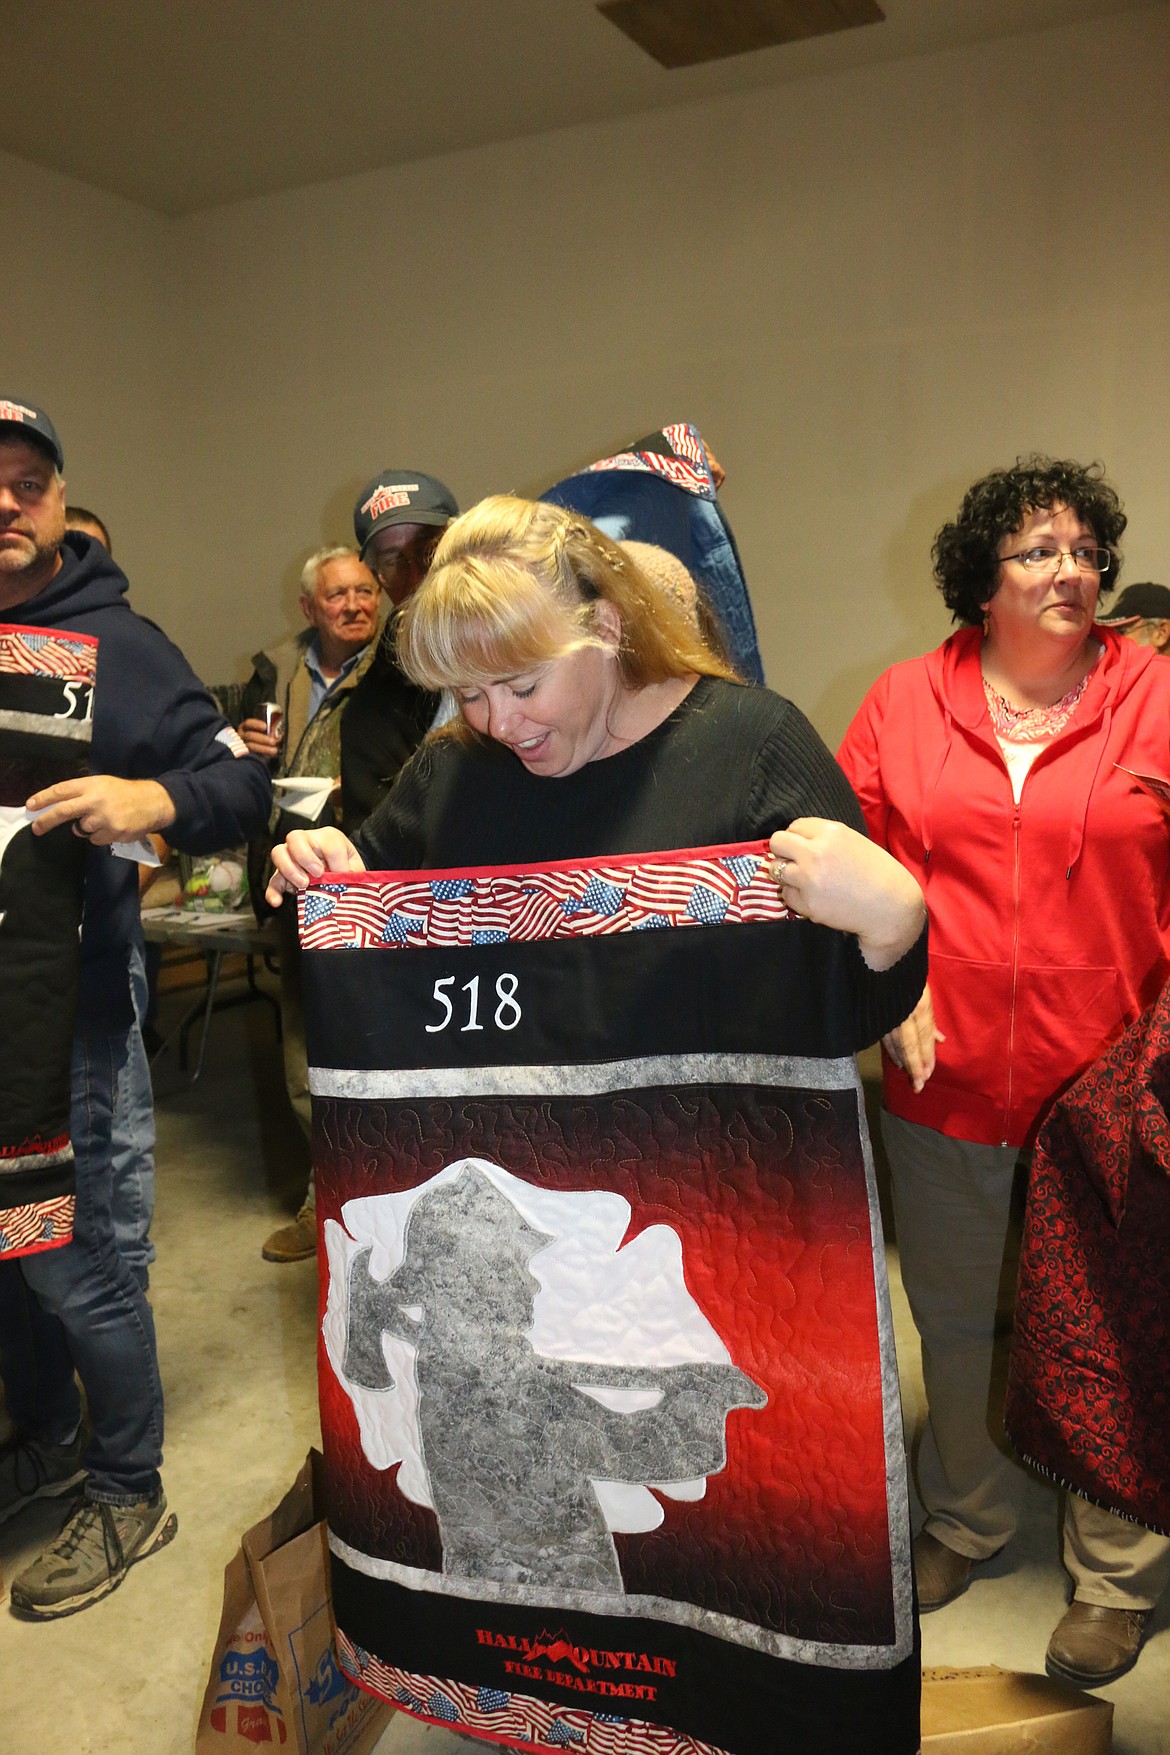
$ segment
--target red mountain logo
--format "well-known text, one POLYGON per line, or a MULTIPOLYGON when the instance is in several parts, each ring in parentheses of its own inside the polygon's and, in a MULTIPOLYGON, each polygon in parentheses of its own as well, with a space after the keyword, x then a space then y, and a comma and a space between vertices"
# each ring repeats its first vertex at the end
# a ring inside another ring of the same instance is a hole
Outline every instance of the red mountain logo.
MULTIPOLYGON (((677 1674, 677 1660, 635 1650, 618 1651, 578 1646, 561 1630, 554 1634, 545 1629, 537 1636, 520 1635, 479 1628, 475 1635, 478 1644, 511 1653, 523 1664, 533 1665, 542 1660, 555 1670, 569 1664, 582 1677, 589 1678, 596 1672, 625 1672, 631 1674, 648 1674, 672 1680, 677 1674)), ((565 1677, 562 1669, 562 1685, 578 1687, 591 1692, 621 1690, 626 1692, 635 1685, 592 1679, 579 1683, 565 1677)))
POLYGON ((590 1666, 588 1652, 576 1647, 563 1636, 555 1637, 543 1633, 536 1638, 526 1641, 526 1659, 531 1662, 543 1657, 553 1666, 568 1661, 582 1674, 587 1674, 590 1666))

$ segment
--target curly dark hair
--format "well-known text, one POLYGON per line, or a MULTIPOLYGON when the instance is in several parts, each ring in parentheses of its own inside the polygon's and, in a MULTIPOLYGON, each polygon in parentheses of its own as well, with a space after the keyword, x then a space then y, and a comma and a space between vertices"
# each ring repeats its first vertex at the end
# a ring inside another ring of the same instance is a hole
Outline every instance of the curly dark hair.
POLYGON ((1102 593, 1114 587, 1122 566, 1118 545, 1128 522, 1117 493, 1105 479, 1103 466, 1097 462, 1088 466, 1035 454, 1017 459, 1014 467, 993 471, 975 483, 965 495, 957 519, 940 528, 932 549, 935 577, 955 621, 977 626, 983 621, 983 607, 997 588, 1000 541, 1020 529, 1029 513, 1066 505, 1090 526, 1099 544, 1108 549, 1114 560, 1101 582, 1102 593))

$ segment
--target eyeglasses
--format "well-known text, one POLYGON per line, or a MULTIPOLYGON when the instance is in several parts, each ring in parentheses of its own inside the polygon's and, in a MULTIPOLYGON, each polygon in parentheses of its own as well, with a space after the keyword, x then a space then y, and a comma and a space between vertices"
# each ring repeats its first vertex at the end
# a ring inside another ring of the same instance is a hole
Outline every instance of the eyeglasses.
POLYGON ((394 551, 381 558, 371 560, 370 564, 371 570, 377 577, 396 576, 400 573, 411 570, 416 564, 415 554, 409 551, 394 551))
POLYGON ((1001 561, 1016 560, 1029 571, 1040 575, 1057 572, 1063 559, 1069 557, 1080 572, 1103 574, 1113 566, 1113 556, 1109 551, 1090 544, 1067 550, 1049 547, 1035 547, 1023 552, 1000 557, 1001 561))
POLYGON ((427 572, 438 539, 434 537, 422 543, 411 543, 402 549, 389 551, 382 556, 371 557, 368 564, 375 577, 384 582, 417 572, 421 576, 427 572))

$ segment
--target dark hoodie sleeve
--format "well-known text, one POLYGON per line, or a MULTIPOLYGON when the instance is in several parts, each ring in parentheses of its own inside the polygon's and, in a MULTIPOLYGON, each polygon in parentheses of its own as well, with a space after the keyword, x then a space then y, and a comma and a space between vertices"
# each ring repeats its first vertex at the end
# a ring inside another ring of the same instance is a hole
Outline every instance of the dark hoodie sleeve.
POLYGON ((154 625, 137 616, 119 625, 116 640, 107 640, 100 649, 93 752, 93 771, 158 781, 173 799, 176 815, 165 836, 180 851, 196 854, 213 852, 240 844, 266 827, 271 804, 271 785, 263 762, 243 751, 243 745, 181 653, 154 625))
POLYGON ((250 754, 237 754, 223 739, 224 732, 236 737, 208 697, 205 707, 197 696, 184 703, 186 724, 172 756, 175 765, 154 776, 171 796, 177 813, 166 838, 183 852, 198 854, 235 846, 262 832, 267 826, 272 798, 270 778, 262 762, 250 754))

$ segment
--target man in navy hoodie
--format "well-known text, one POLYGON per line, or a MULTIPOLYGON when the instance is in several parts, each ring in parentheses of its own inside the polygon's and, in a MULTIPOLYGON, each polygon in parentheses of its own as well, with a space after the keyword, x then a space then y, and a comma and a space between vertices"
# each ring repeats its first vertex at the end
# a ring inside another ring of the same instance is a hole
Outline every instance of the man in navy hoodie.
POLYGON ((0 621, 88 636, 99 641, 92 715, 91 774, 51 786, 26 800, 38 835, 65 823, 91 844, 86 861, 79 1006, 73 1050, 71 1136, 77 1171, 73 1242, 0 1264, 0 1373, 17 1436, 0 1451, 0 1522, 36 1497, 64 1493, 81 1480, 85 1490, 57 1538, 10 1587, 13 1608, 36 1618, 64 1616, 115 1590, 130 1565, 169 1542, 176 1529, 160 1483, 164 1410, 152 1314, 137 1274, 119 1249, 112 1214, 116 1199, 111 1151, 114 1094, 137 1026, 131 999, 128 958, 137 920, 137 865, 110 850, 158 831, 185 852, 207 852, 248 839, 266 824, 271 794, 264 766, 247 753, 175 646, 128 606, 127 580, 97 540, 66 531, 62 450, 49 417, 27 401, 0 398, 0 621), (84 1387, 92 1430, 85 1440, 75 1372, 84 1387))

